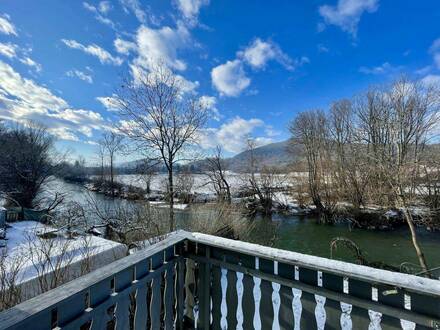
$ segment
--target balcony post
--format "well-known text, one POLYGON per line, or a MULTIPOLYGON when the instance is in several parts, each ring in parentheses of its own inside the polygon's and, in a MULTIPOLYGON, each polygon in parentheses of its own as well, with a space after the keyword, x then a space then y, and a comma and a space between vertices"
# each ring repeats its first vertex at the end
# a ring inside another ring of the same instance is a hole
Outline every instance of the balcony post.
POLYGON ((199 304, 200 316, 199 320, 198 329, 209 329, 210 325, 211 299, 211 265, 209 262, 211 250, 209 246, 205 246, 205 255, 207 262, 203 262, 199 264, 200 275, 199 278, 199 304))

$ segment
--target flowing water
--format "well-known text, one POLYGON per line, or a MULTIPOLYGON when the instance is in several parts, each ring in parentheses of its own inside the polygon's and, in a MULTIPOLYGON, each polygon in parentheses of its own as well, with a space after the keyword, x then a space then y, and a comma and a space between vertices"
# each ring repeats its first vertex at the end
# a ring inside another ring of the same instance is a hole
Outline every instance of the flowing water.
MULTIPOLYGON (((345 237, 355 242, 361 250, 365 258, 370 262, 380 261, 393 266, 398 267, 405 262, 417 264, 417 258, 411 243, 409 232, 406 228, 401 228, 391 231, 372 231, 361 229, 350 229, 346 224, 328 225, 317 224, 317 219, 311 216, 281 215, 276 213, 271 219, 263 218, 255 219, 256 223, 254 234, 257 241, 266 242, 272 238, 274 247, 317 256, 330 257, 330 241, 336 237, 345 237)), ((88 194, 92 194, 100 203, 108 204, 113 203, 134 203, 126 200, 114 199, 88 191, 79 185, 71 184, 57 180, 51 183, 51 189, 66 193, 67 200, 86 204, 88 194)), ((432 233, 420 228, 418 235, 430 268, 440 266, 440 233, 432 233)), ((355 258, 347 249, 341 246, 332 254, 336 259, 354 262, 355 258)), ((178 221, 187 218, 185 211, 177 211, 178 221)))

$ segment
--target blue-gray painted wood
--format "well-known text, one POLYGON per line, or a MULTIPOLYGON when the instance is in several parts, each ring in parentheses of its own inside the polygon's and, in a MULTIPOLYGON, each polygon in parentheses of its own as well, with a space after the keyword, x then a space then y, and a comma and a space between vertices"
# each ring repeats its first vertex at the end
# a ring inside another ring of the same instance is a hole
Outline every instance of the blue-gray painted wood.
POLYGON ((184 305, 185 301, 184 300, 184 292, 185 270, 185 263, 183 259, 180 259, 177 263, 177 268, 176 281, 175 290, 177 299, 176 300, 176 315, 175 322, 177 330, 183 330, 184 305))
POLYGON ((174 290, 175 292, 174 285, 175 284, 174 277, 174 272, 175 268, 174 266, 174 262, 168 262, 168 266, 165 275, 165 290, 164 295, 165 295, 164 299, 165 313, 165 322, 164 320, 166 330, 172 330, 174 327, 174 290))
POLYGON ((156 273, 153 279, 152 284, 152 296, 150 312, 151 318, 151 325, 152 329, 160 329, 162 325, 161 313, 162 301, 161 287, 162 281, 162 277, 160 273, 156 273))
POLYGON ((142 286, 137 289, 136 296, 136 307, 134 321, 134 326, 135 330, 142 330, 146 329, 147 325, 148 313, 149 310, 147 302, 147 288, 146 286, 142 286))
POLYGON ((280 306, 278 316, 281 328, 292 327, 295 320, 292 313, 293 288, 301 290, 301 328, 316 329, 315 309, 317 305, 316 294, 325 297, 326 329, 338 329, 343 316, 351 322, 353 329, 368 328, 372 322, 370 310, 382 313, 382 319, 378 319, 382 329, 401 329, 401 319, 409 320, 417 324, 416 329, 431 329, 440 328, 440 293, 437 282, 401 274, 390 276, 390 272, 372 270, 373 278, 369 278, 360 266, 350 266, 353 272, 341 271, 345 266, 338 262, 332 268, 332 262, 323 263, 321 258, 316 258, 317 264, 310 263, 307 258, 295 253, 295 258, 290 258, 289 253, 279 254, 279 250, 252 248, 251 244, 243 244, 239 242, 180 232, 145 250, 129 256, 14 307, 0 314, 0 329, 76 329, 91 322, 91 329, 105 329, 114 325, 119 329, 128 329, 133 325, 136 330, 150 328, 185 329, 193 327, 195 307, 200 307, 199 319, 203 327, 219 329, 221 316, 221 268, 227 272, 227 322, 232 329, 237 325, 237 310, 243 307, 243 329, 251 329, 254 312, 253 291, 253 277, 260 277, 262 298, 259 310, 263 328, 271 328, 274 317, 272 299, 276 299, 278 287, 280 306), (341 301, 352 306, 350 315, 342 315, 341 301), (299 265, 299 279, 294 279, 294 265, 299 265), (378 289, 377 299, 372 299, 372 286, 378 289), (344 277, 348 278, 348 292, 343 288, 344 277), (411 306, 404 303, 405 296, 411 297, 411 306), (211 324, 210 310, 211 298, 213 303, 211 324), (255 263, 255 257, 259 257, 259 268, 255 263), (317 279, 322 272, 322 285, 317 279), (242 296, 241 305, 237 299, 237 295, 242 296), (379 280, 382 273, 385 280, 379 280), (237 272, 240 278, 237 283, 237 272), (276 271, 274 260, 278 266, 276 271))

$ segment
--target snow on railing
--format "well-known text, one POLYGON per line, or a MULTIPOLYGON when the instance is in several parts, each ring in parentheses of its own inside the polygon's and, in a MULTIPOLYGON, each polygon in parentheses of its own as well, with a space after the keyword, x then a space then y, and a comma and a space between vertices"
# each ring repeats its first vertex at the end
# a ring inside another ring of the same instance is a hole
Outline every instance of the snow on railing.
POLYGON ((85 329, 117 328, 122 329, 185 329, 189 328, 206 329, 323 329, 394 328, 413 329, 421 327, 440 329, 440 281, 365 267, 343 262, 322 258, 196 233, 179 232, 145 249, 16 306, 0 314, 0 329, 50 329, 54 328, 85 329))

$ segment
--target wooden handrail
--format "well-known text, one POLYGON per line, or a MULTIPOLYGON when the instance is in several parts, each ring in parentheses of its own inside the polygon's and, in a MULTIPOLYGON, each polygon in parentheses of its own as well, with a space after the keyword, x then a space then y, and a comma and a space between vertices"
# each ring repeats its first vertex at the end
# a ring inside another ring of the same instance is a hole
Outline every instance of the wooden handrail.
POLYGON ((268 247, 246 242, 233 240, 215 236, 199 233, 187 233, 187 238, 192 241, 240 253, 268 259, 276 261, 322 271, 329 273, 346 276, 374 284, 374 282, 407 289, 409 291, 432 295, 436 296, 440 296, 440 281, 418 276, 390 271, 351 263, 284 250, 268 247))
POLYGON ((236 310, 228 310, 239 303, 243 316, 235 321, 251 325, 250 317, 261 318, 261 322, 286 322, 286 314, 276 312, 281 308, 293 309, 294 290, 302 291, 303 306, 302 327, 309 327, 310 322, 319 322, 313 318, 317 308, 323 309, 327 302, 315 298, 321 296, 327 298, 332 309, 327 313, 339 313, 323 321, 333 322, 330 327, 338 323, 338 317, 350 317, 350 313, 341 311, 343 302, 358 310, 352 317, 362 315, 362 320, 356 319, 356 327, 370 323, 369 311, 382 312, 384 325, 406 321, 432 328, 440 327, 440 281, 327 259, 204 234, 179 231, 170 235, 160 242, 20 304, 0 314, 0 329, 44 329, 51 326, 77 328, 92 321, 104 325, 115 320, 119 327, 134 322, 135 329, 143 329, 149 324, 152 328, 161 327, 183 329, 197 322, 199 330, 210 328, 214 322, 233 322, 230 317, 235 317, 236 310), (269 298, 272 308, 267 301, 260 305, 255 295, 255 291, 269 298), (129 308, 135 299, 135 303, 136 313, 129 308), (280 289, 287 301, 281 302, 280 289), (333 302, 341 304, 338 311, 333 302), (227 320, 223 313, 227 305, 227 320), (272 311, 269 317, 264 313, 268 310, 272 311), (262 279, 266 284, 258 284, 262 279), (376 289, 376 297, 371 293, 376 289), (90 301, 84 306, 84 300, 90 301))

